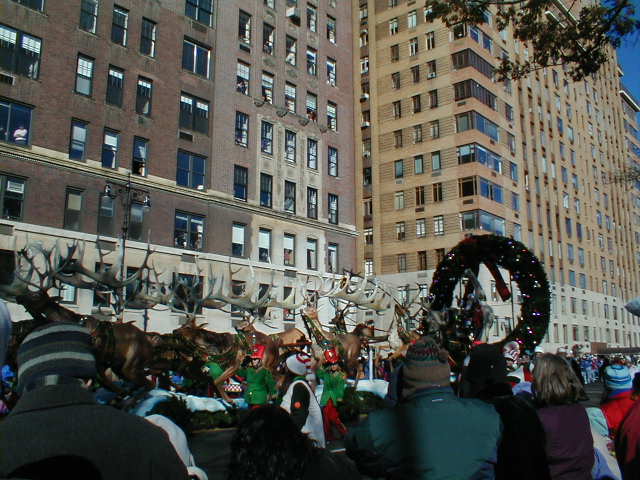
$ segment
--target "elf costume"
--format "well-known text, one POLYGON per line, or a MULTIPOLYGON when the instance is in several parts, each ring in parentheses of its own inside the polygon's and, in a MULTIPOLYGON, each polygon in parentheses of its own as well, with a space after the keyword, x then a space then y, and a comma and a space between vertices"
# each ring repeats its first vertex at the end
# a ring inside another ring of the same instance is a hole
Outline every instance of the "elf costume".
POLYGON ((251 357, 252 363, 251 367, 238 370, 237 374, 245 379, 247 386, 244 397, 251 408, 256 408, 267 404, 270 398, 275 392, 275 381, 271 373, 262 366, 262 361, 266 348, 264 345, 254 345, 251 357), (259 363, 254 361, 259 359, 259 363))
POLYGON ((339 413, 336 407, 338 403, 342 401, 346 385, 346 375, 340 370, 338 365, 339 355, 337 351, 333 348, 324 352, 326 370, 323 366, 317 370, 317 376, 323 383, 323 391, 320 403, 323 411, 323 419, 325 438, 329 441, 333 440, 332 427, 334 424, 339 433, 343 436, 346 434, 347 430, 339 417, 339 413))

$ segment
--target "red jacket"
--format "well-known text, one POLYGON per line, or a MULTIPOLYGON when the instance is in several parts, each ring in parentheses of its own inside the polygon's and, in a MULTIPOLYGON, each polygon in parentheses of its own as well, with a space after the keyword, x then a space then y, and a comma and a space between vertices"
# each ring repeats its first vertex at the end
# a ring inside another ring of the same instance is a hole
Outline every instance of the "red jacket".
POLYGON ((622 392, 611 397, 604 403, 600 406, 603 412, 607 421, 611 435, 614 438, 620 425, 635 402, 635 401, 631 399, 632 390, 622 392))
POLYGON ((615 440, 616 446, 616 457, 619 463, 623 477, 626 479, 635 479, 640 478, 640 402, 636 402, 629 411, 625 419, 619 427, 619 431, 615 440))

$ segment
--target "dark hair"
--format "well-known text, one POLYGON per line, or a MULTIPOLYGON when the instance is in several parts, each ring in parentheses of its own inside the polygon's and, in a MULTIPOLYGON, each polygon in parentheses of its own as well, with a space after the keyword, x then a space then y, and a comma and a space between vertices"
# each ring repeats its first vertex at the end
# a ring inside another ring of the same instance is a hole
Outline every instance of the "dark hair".
POLYGON ((294 480, 302 478, 307 463, 316 451, 312 441, 297 428, 288 413, 280 407, 269 405, 252 410, 240 425, 231 442, 231 457, 229 465, 229 480, 294 480))
POLYGON ((89 460, 80 456, 70 455, 63 455, 61 456, 51 457, 35 462, 24 465, 15 470, 8 475, 8 478, 18 478, 34 480, 47 480, 53 478, 59 474, 64 478, 72 480, 100 480, 102 477, 100 472, 94 464, 89 460))
POLYGON ((568 362, 560 356, 548 353, 538 356, 533 373, 533 387, 535 392, 536 400, 543 406, 574 404, 578 402, 583 392, 581 384, 573 370, 568 362))

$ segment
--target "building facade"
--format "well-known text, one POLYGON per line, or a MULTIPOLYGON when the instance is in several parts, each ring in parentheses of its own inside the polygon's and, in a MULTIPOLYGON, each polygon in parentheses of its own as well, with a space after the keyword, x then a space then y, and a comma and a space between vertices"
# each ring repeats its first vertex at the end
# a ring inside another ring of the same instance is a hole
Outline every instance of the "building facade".
MULTIPOLYGON (((361 77, 356 86, 356 160, 359 175, 357 228, 362 232, 357 251, 361 269, 399 288, 403 298, 421 289, 425 295, 440 258, 468 234, 492 233, 519 239, 543 261, 551 286, 552 314, 544 344, 553 351, 560 346, 583 345, 588 351, 601 345, 639 347, 639 320, 625 311, 624 304, 639 294, 637 246, 638 214, 637 189, 609 180, 638 152, 635 107, 619 81, 622 73, 613 57, 595 76, 575 83, 561 66, 539 70, 520 81, 499 80, 493 71, 503 58, 528 60, 529 48, 513 39, 508 30, 497 31, 491 11, 487 11, 484 24, 447 26, 425 21, 425 5, 413 0, 360 0, 353 3, 354 41, 354 71, 361 77)), ((492 330, 492 339, 503 338, 518 318, 520 294, 514 291, 513 302, 501 302, 489 272, 481 270, 481 281, 498 319, 492 330)))
MULTIPOLYGON (((122 230, 126 224, 126 267, 135 268, 141 265, 147 243, 152 245, 154 263, 165 273, 207 277, 206 263, 213 262, 215 269, 253 265, 263 284, 274 283, 280 299, 302 279, 334 275, 355 266, 356 251, 351 8, 348 2, 326 1, 269 0, 248 2, 224 0, 137 1, 85 0, 0 0, 0 136, 2 221, 0 227, 0 248, 10 250, 36 240, 46 245, 77 240, 86 241, 85 264, 91 268, 98 260, 97 244, 108 254, 104 262, 115 263, 122 246, 122 230), (133 194, 127 198, 127 184, 133 187, 133 194)), ((96 311, 99 302, 90 291, 62 291, 68 306, 84 313, 96 311)), ((180 314, 153 311, 150 316, 150 329, 167 331, 179 324, 180 314)), ((235 315, 205 310, 202 317, 214 330, 230 330, 235 315)), ((294 326, 294 314, 277 310, 271 319, 273 327, 294 326)), ((236 275, 236 291, 249 273, 246 267, 236 275)), ((130 311, 126 317, 140 321, 142 312, 130 311)), ((27 317, 17 309, 17 318, 27 317)))

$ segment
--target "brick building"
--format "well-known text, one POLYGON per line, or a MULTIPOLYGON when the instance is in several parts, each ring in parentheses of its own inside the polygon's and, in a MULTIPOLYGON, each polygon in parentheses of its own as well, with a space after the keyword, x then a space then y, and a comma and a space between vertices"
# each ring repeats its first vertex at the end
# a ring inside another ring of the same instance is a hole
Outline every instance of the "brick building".
MULTIPOLYGON (((281 0, 246 2, 226 0, 99 0, 0 0, 0 137, 2 221, 0 227, 0 248, 10 249, 27 241, 83 240, 94 246, 99 235, 102 248, 111 252, 106 261, 116 261, 125 211, 125 186, 129 181, 135 190, 128 215, 126 266, 139 266, 148 241, 156 251, 154 262, 164 271, 195 275, 209 260, 221 269, 231 259, 235 266, 253 264, 264 283, 269 283, 273 269, 280 297, 296 284, 296 277, 330 275, 355 266, 355 218, 351 7, 348 2, 281 0)), ((86 313, 97 308, 91 292, 68 289, 63 294, 70 307, 86 313)), ((177 325, 179 315, 151 312, 151 329, 166 330, 177 325)), ((204 314, 217 331, 232 328, 231 316, 218 311, 204 314)), ((289 313, 276 312, 271 321, 277 326, 297 320, 289 313)), ((84 264, 91 265, 98 259, 96 248, 87 248, 84 264)), ((131 311, 126 317, 139 320, 141 312, 131 311)))

